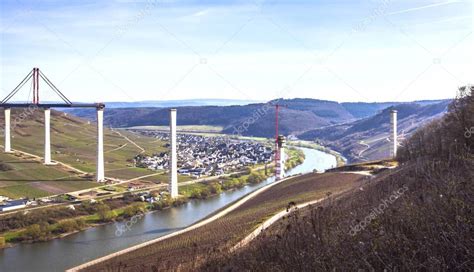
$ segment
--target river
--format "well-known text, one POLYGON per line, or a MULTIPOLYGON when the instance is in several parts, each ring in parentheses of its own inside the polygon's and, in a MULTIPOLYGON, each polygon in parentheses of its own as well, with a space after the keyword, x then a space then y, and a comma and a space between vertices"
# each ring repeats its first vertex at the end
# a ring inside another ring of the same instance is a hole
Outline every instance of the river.
MULTIPOLYGON (((11 248, 3 249, 0 253, 0 271, 61 271, 126 248, 173 232, 195 223, 221 208, 249 193, 270 183, 275 182, 273 177, 259 184, 246 186, 242 188, 226 192, 205 200, 193 200, 181 206, 146 214, 126 231, 117 236, 117 225, 113 224, 104 225, 89 229, 63 238, 40 243, 28 244, 20 244, 11 248)), ((301 148, 305 154, 306 158, 302 164, 287 172, 288 175, 308 173, 314 170, 323 171, 336 165, 336 160, 334 156, 313 149, 301 148)))

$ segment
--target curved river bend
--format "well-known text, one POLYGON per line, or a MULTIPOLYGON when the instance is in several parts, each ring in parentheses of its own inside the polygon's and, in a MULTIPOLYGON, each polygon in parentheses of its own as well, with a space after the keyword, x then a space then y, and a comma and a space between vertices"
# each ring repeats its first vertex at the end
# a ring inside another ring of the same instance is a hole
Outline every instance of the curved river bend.
MULTIPOLYGON (((202 219, 221 208, 249 193, 274 181, 272 177, 259 184, 246 186, 242 188, 225 192, 217 196, 204 200, 193 200, 179 207, 175 207, 158 212, 148 213, 132 225, 130 229, 119 236, 116 235, 117 226, 113 224, 104 225, 89 229, 63 238, 41 243, 29 244, 20 244, 14 247, 5 249, 0 252, 0 271, 62 271, 66 269, 129 247, 173 232, 190 225, 202 219)), ((305 152, 306 159, 302 164, 288 171, 287 175, 310 173, 314 170, 323 171, 336 165, 336 160, 334 156, 313 149, 301 148, 305 152)))

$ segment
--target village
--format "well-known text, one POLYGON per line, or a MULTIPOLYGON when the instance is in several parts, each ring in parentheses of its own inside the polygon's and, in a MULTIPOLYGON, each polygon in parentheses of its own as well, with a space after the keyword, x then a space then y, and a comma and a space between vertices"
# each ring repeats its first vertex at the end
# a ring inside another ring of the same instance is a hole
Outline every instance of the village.
MULTIPOLYGON (((259 164, 263 164, 271 162, 273 158, 273 153, 272 148, 256 141, 233 139, 227 136, 217 136, 213 137, 207 136, 188 134, 178 134, 178 173, 184 175, 196 177, 221 175, 243 167, 259 164)), ((154 154, 150 156, 142 155, 135 156, 135 166, 158 170, 168 169, 169 157, 168 153, 164 152, 160 154, 154 154)), ((168 141, 169 134, 157 131, 143 130, 139 132, 144 135, 154 137, 164 141, 168 141)))
MULTIPOLYGON (((272 148, 254 140, 244 140, 231 138, 228 136, 207 136, 188 134, 177 134, 178 152, 178 174, 198 178, 205 176, 217 176, 234 172, 250 166, 271 163, 273 159, 273 152, 272 148)), ((102 189, 98 189, 81 193, 76 195, 66 194, 51 198, 47 197, 32 200, 28 199, 11 199, 5 196, 0 196, 0 212, 4 212, 11 211, 33 206, 39 206, 53 203, 70 202, 108 195, 113 193, 109 189, 114 187, 109 186, 102 189)), ((155 170, 168 170, 170 159, 168 152, 163 152, 159 154, 145 155, 137 155, 134 159, 135 166, 155 170)), ((140 134, 153 137, 169 143, 169 134, 164 132, 145 130, 137 130, 140 134)), ((156 184, 141 181, 127 183, 127 191, 132 192, 136 190, 143 190, 156 184)), ((146 191, 139 195, 147 198, 143 201, 153 202, 153 198, 146 191)), ((169 148, 169 144, 167 144, 166 148, 169 148)))

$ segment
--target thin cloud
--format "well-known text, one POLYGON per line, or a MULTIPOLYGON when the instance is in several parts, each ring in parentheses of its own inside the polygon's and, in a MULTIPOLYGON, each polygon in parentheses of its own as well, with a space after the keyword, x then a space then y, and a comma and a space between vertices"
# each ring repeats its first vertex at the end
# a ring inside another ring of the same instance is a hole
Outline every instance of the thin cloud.
POLYGON ((194 17, 201 17, 206 15, 210 13, 211 11, 211 9, 204 9, 206 10, 202 10, 195 13, 190 16, 194 17))
MULTIPOLYGON (((442 23, 446 23, 460 21, 468 20, 472 19, 472 16, 457 16, 453 17, 450 17, 434 21, 425 22, 411 25, 412 26, 420 26, 437 24, 442 23)), ((465 25, 463 21, 463 26, 465 25)))
POLYGON ((420 10, 436 7, 448 5, 456 3, 460 3, 460 1, 456 0, 451 0, 453 1, 449 1, 438 3, 422 6, 408 9, 387 13, 387 15, 393 15, 407 13, 420 10))

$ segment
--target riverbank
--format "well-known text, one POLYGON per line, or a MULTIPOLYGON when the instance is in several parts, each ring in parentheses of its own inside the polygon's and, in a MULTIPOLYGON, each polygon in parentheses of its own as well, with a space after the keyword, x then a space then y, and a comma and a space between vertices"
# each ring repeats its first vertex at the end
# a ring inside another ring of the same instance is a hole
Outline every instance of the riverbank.
MULTIPOLYGON (((114 224, 106 224, 70 235, 62 239, 57 239, 46 242, 29 244, 21 243, 11 248, 0 250, 0 271, 62 271, 66 269, 86 262, 157 238, 183 229, 200 221, 256 190, 274 182, 274 178, 272 177, 258 184, 249 184, 243 187, 225 191, 218 195, 204 199, 189 199, 187 203, 179 206, 165 209, 159 212, 150 212, 145 214, 137 220, 128 220, 122 223, 114 224), (128 222, 132 225, 117 237, 117 228, 128 222), (24 258, 35 259, 35 263, 21 262, 24 258)), ((335 157, 313 149, 300 148, 304 153, 306 158, 303 163, 288 171, 287 175, 291 176, 297 174, 311 173, 315 171, 323 172, 335 165, 335 157)))
POLYGON ((289 141, 288 143, 290 146, 299 147, 309 148, 317 150, 326 153, 335 157, 336 159, 336 165, 333 167, 339 167, 343 166, 347 163, 347 159, 340 153, 327 147, 318 144, 314 142, 306 141, 302 140, 299 140, 295 141, 289 141))
MULTIPOLYGON (((13 230, 5 231, 0 234, 5 239, 4 247, 11 246, 20 243, 28 243, 43 242, 66 237, 72 234, 105 224, 117 223, 129 220, 148 212, 161 210, 182 205, 193 199, 206 199, 217 195, 225 191, 241 188, 249 184, 257 184, 268 178, 273 171, 269 169, 248 168, 245 172, 216 180, 180 186, 180 198, 172 200, 165 194, 159 201, 152 203, 145 203, 137 196, 129 194, 120 199, 107 199, 97 203, 86 202, 79 205, 33 212, 28 216, 30 224, 13 230)), ((300 150, 288 149, 288 168, 295 167, 304 162, 304 153, 300 150)), ((3 227, 14 226, 25 222, 25 216, 14 216, 3 218, 8 222, 3 227)), ((159 197, 162 192, 151 192, 159 197)))
POLYGON ((223 211, 222 216, 210 218, 202 223, 192 226, 187 229, 129 249, 105 257, 73 269, 70 271, 96 271, 104 269, 131 271, 138 268, 148 270, 156 269, 161 270, 172 270, 178 267, 187 270, 194 270, 200 265, 202 258, 229 249, 245 237, 260 224, 279 211, 287 207, 289 203, 303 203, 311 200, 324 198, 342 191, 359 186, 365 178, 360 175, 354 174, 329 173, 325 174, 309 174, 302 176, 290 178, 268 185, 223 211), (155 260, 160 260, 159 264, 155 260))

